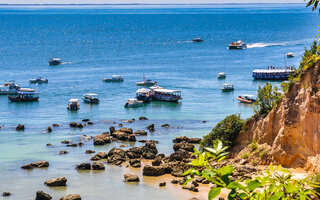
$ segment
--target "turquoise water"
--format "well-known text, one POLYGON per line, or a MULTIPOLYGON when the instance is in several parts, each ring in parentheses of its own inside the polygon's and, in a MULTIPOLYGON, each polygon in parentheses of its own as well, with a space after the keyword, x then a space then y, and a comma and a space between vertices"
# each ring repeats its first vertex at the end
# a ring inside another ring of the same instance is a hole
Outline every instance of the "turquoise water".
MULTIPOLYGON (((229 114, 240 113, 244 118, 252 115, 251 107, 236 102, 236 96, 244 93, 255 94, 259 85, 263 85, 265 81, 254 81, 251 76, 252 70, 270 65, 284 67, 284 54, 294 51, 295 57, 286 60, 287 64, 297 66, 305 46, 309 46, 317 33, 318 15, 305 8, 303 4, 233 4, 235 5, 151 6, 142 5, 128 6, 58 6, 52 7, 40 6, 24 7, 4 6, 0 7, 0 81, 15 80, 20 86, 36 88, 41 94, 39 102, 31 103, 9 103, 6 96, 0 96, 0 124, 5 125, 0 131, 0 179, 0 192, 9 191, 14 194, 11 199, 34 199, 36 190, 42 189, 51 194, 57 199, 67 193, 79 193, 86 199, 104 199, 106 190, 110 198, 127 199, 129 194, 131 198, 148 199, 180 199, 174 189, 160 190, 143 182, 138 187, 122 183, 122 175, 128 169, 108 166, 106 172, 96 173, 79 173, 74 170, 75 165, 89 160, 90 155, 83 154, 85 150, 107 151, 121 143, 115 143, 101 147, 93 147, 92 142, 85 142, 85 146, 74 148, 66 147, 59 141, 66 140, 78 141, 82 134, 95 135, 107 130, 113 121, 119 123, 124 120, 146 115, 150 120, 123 124, 136 130, 142 129, 151 123, 156 123, 156 132, 138 139, 152 139, 159 140, 158 149, 162 152, 168 154, 172 152, 172 139, 178 136, 201 137, 210 131, 215 124, 229 114), (183 100, 178 104, 158 102, 153 102, 134 109, 125 109, 123 105, 127 99, 135 96, 135 92, 138 88, 134 82, 142 80, 143 72, 146 77, 157 81, 160 86, 182 91, 183 100), (80 98, 86 92, 99 93, 101 104, 91 106, 81 103, 79 112, 69 112, 66 108, 69 98, 80 98), (66 190, 46 188, 42 183, 47 179, 59 177, 66 176, 70 183, 66 190), (20 169, 20 165, 39 160, 47 160, 52 165, 46 170, 35 170, 27 172, 20 169), (82 130, 70 129, 67 124, 72 121, 79 121, 84 118, 90 118, 95 124, 82 130), (249 49, 242 51, 227 51, 228 42, 240 39, 248 43, 249 49), (105 83, 100 80, 113 74, 120 74, 126 80, 122 83, 105 83), (29 84, 28 80, 39 76, 49 79, 49 84, 35 85, 29 84), (234 92, 222 93, 220 89, 224 82, 232 82, 235 86, 234 92), (47 66, 47 60, 52 57, 60 57, 65 64, 58 66, 47 66), (53 123, 62 125, 49 134, 43 130, 53 123), (14 128, 19 122, 26 126, 25 132, 16 132, 14 128), (227 75, 227 80, 217 80, 216 75, 223 70, 227 75), (204 43, 194 43, 190 42, 193 37, 203 37, 204 43), (56 155, 61 150, 67 150, 71 153, 65 155, 56 155), (165 123, 171 124, 172 128, 166 129, 159 126, 165 123), (53 147, 47 148, 46 143, 52 143, 53 147)), ((130 147, 136 144, 128 143, 130 147)), ((272 84, 279 85, 279 81, 272 84)))

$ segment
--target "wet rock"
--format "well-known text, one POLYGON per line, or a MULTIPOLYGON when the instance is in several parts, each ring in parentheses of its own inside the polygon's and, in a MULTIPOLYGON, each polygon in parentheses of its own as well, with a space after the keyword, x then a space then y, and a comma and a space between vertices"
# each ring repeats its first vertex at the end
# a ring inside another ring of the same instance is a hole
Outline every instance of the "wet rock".
POLYGON ((142 148, 144 147, 133 147, 129 149, 126 151, 126 153, 128 158, 130 159, 141 158, 142 152, 142 148))
POLYGON ((125 120, 122 122, 129 123, 133 123, 135 121, 133 120, 125 120))
POLYGON ((96 152, 93 150, 86 150, 85 153, 87 154, 91 154, 96 152))
POLYGON ((92 122, 88 122, 87 125, 93 125, 95 123, 92 122))
POLYGON ((142 116, 138 118, 140 119, 138 120, 147 120, 149 119, 143 116, 142 116))
POLYGON ((124 127, 122 128, 117 131, 122 132, 129 134, 133 134, 133 130, 130 128, 126 128, 124 127))
POLYGON ((79 123, 75 126, 78 128, 83 128, 84 127, 82 123, 79 123))
POLYGON ((194 181, 199 182, 197 183, 202 183, 203 180, 206 180, 202 177, 199 177, 199 176, 195 178, 194 181))
POLYGON ((135 135, 139 135, 139 136, 143 135, 147 135, 147 132, 143 130, 138 130, 133 134, 135 135))
POLYGON ((79 145, 75 143, 73 144, 68 144, 65 146, 70 147, 77 147, 79 145))
POLYGON ((136 168, 142 167, 141 166, 141 159, 130 159, 129 162, 130 166, 136 168))
POLYGON ((143 171, 143 175, 146 176, 160 176, 165 174, 165 168, 161 166, 154 166, 146 165, 145 167, 144 165, 143 171))
POLYGON ((116 131, 115 127, 111 126, 110 125, 109 129, 111 136, 115 131, 116 133, 116 131))
POLYGON ((127 182, 139 182, 140 181, 138 176, 136 174, 130 173, 128 173, 124 175, 124 181, 127 182))
POLYGON ((58 178, 46 181, 45 184, 46 185, 50 187, 65 186, 66 186, 67 178, 63 177, 62 178, 58 178))
POLYGON ((171 180, 171 183, 174 184, 178 184, 179 182, 179 180, 175 179, 171 180))
POLYGON ((159 156, 157 156, 152 162, 152 166, 160 166, 160 165, 162 162, 162 158, 159 156))
POLYGON ((137 141, 136 140, 135 136, 132 134, 128 136, 128 141, 133 142, 137 141))
POLYGON ((81 196, 78 194, 70 194, 68 195, 63 197, 59 200, 81 200, 81 196))
POLYGON ((59 155, 67 154, 69 152, 67 151, 63 151, 65 150, 61 151, 60 150, 59 155))
POLYGON ((68 125, 71 127, 75 128, 77 125, 77 123, 76 122, 72 122, 68 125))
POLYGON ((202 181, 202 184, 209 184, 210 182, 209 181, 205 179, 205 180, 202 181))
POLYGON ((54 127, 59 127, 60 125, 55 123, 51 125, 54 127))
POLYGON ((178 150, 180 151, 175 151, 177 152, 173 153, 169 156, 169 160, 170 162, 175 161, 182 161, 184 159, 188 158, 188 154, 187 152, 183 150, 178 150))
POLYGON ((40 168, 44 168, 49 167, 49 162, 45 161, 40 161, 38 162, 32 163, 25 165, 21 166, 22 169, 27 169, 40 168))
POLYGON ((155 131, 154 126, 154 124, 152 124, 146 127, 150 132, 154 132, 155 131))
POLYGON ((103 145, 109 143, 111 143, 111 138, 108 132, 104 132, 104 133, 97 135, 94 139, 94 145, 103 145))
POLYGON ((31 169, 32 169, 35 167, 31 164, 27 164, 20 167, 23 169, 28 169, 26 170, 31 169))
POLYGON ((91 164, 89 163, 82 163, 76 166, 77 171, 78 170, 90 170, 91 168, 91 164))
POLYGON ((156 146, 156 144, 152 142, 147 142, 143 148, 142 146, 142 157, 146 159, 154 159, 156 156, 158 152, 156 146))
POLYGON ((62 144, 67 144, 74 143, 72 141, 61 141, 62 144))
POLYGON ((160 182, 159 185, 159 187, 163 187, 166 186, 166 182, 160 182))
POLYGON ((52 132, 52 127, 50 125, 47 129, 47 132, 50 133, 52 132))
POLYGON ((91 120, 89 119, 82 119, 83 122, 89 122, 91 120))
POLYGON ((92 166, 92 170, 105 170, 105 168, 104 164, 103 164, 99 162, 93 162, 92 166))
POLYGON ((164 124, 162 125, 161 126, 161 127, 168 128, 171 126, 168 124, 164 124))
POLYGON ((91 160, 95 160, 94 161, 103 159, 107 159, 108 158, 108 154, 105 152, 99 152, 91 158, 91 160))
POLYGON ((25 130, 25 126, 21 124, 18 124, 18 126, 16 128, 17 131, 24 131, 25 130))
POLYGON ((199 200, 201 199, 195 198, 197 197, 193 197, 188 200, 199 200))
POLYGON ((35 200, 51 200, 52 198, 50 195, 42 191, 38 191, 36 192, 36 196, 35 200))
POLYGON ((51 145, 53 144, 49 143, 45 146, 53 146, 51 145))
POLYGON ((201 142, 201 138, 189 138, 185 136, 181 136, 176 138, 172 141, 175 143, 186 142, 190 143, 197 144, 201 142))
POLYGON ((6 197, 11 196, 11 193, 9 192, 3 192, 2 196, 6 197))
POLYGON ((123 162, 126 161, 126 152, 122 149, 118 148, 115 148, 111 149, 108 153, 108 157, 107 162, 110 163, 114 164, 119 165, 123 162))
POLYGON ((151 142, 157 144, 159 143, 159 141, 153 140, 138 140, 138 142, 143 143, 151 142))
POLYGON ((170 165, 166 163, 161 163, 160 166, 164 168, 166 174, 171 174, 173 170, 173 167, 170 165))
POLYGON ((121 127, 124 125, 121 123, 119 123, 118 126, 121 127))
POLYGON ((195 181, 192 181, 192 185, 195 185, 193 186, 198 187, 199 185, 200 184, 195 181))
POLYGON ((118 140, 127 141, 129 137, 129 134, 124 132, 117 131, 112 134, 113 138, 117 139, 118 140))
POLYGON ((119 144, 119 147, 124 148, 128 145, 121 144, 120 146, 119 144))
POLYGON ((82 146, 85 144, 81 142, 80 141, 77 145, 81 147, 82 146))
POLYGON ((175 152, 176 151, 181 150, 181 149, 189 152, 193 152, 195 147, 194 146, 193 144, 183 141, 183 142, 178 143, 174 144, 173 148, 175 152))

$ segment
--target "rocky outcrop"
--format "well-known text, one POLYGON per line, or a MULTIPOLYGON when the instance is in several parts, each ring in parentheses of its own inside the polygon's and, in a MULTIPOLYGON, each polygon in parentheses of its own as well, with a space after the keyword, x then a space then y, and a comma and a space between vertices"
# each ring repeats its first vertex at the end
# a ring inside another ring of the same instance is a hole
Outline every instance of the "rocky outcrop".
POLYGON ((111 143, 111 138, 108 132, 104 132, 104 133, 97 135, 94 139, 94 145, 103 145, 109 143, 111 143))
POLYGON ((138 176, 132 173, 128 173, 124 175, 124 181, 127 182, 139 182, 140 181, 138 176))
POLYGON ((199 144, 201 142, 201 138, 189 138, 185 136, 179 136, 181 137, 177 137, 172 141, 175 143, 179 143, 184 141, 185 142, 196 144, 199 144))
POLYGON ((301 80, 293 84, 291 88, 287 94, 285 94, 281 102, 266 116, 254 117, 247 123, 245 132, 239 135, 237 142, 238 145, 234 148, 234 152, 239 152, 248 144, 254 140, 260 144, 267 144, 272 148, 268 154, 268 161, 281 164, 286 167, 307 167, 310 169, 314 166, 320 164, 316 159, 312 159, 320 154, 320 80, 320 63, 317 63, 315 66, 310 68, 301 75, 301 80), (310 164, 306 164, 308 160, 310 164))
POLYGON ((70 194, 68 195, 63 197, 59 200, 81 200, 81 196, 78 194, 70 194))
POLYGON ((91 164, 89 163, 82 163, 76 166, 77 171, 78 170, 90 170, 91 168, 91 164))
POLYGON ((11 193, 9 192, 3 192, 2 195, 3 197, 7 197, 11 196, 11 193))
POLYGON ((174 144, 173 149, 175 150, 173 151, 184 150, 188 152, 193 152, 195 147, 194 146, 193 144, 192 144, 184 141, 179 143, 174 144))
POLYGON ((42 191, 38 191, 36 192, 36 196, 35 200, 51 200, 52 198, 49 194, 45 193, 42 191))
POLYGON ((136 135, 140 135, 138 136, 145 135, 143 136, 147 135, 147 132, 143 130, 138 130, 133 134, 136 135))
POLYGON ((103 159, 107 159, 108 158, 108 154, 105 152, 100 152, 98 153, 91 158, 91 160, 95 160, 94 161, 103 159))
POLYGON ((122 149, 118 148, 115 148, 111 149, 108 153, 108 157, 107 162, 110 163, 117 165, 119 165, 126 161, 126 152, 122 149))
POLYGON ((66 186, 67 178, 63 177, 62 178, 58 178, 46 181, 45 180, 45 185, 49 186, 50 187, 66 186))
POLYGON ((93 162, 92 167, 91 165, 93 171, 94 170, 105 170, 105 168, 104 164, 103 164, 99 162, 93 162))
POLYGON ((45 168, 49 167, 49 162, 45 161, 41 161, 33 163, 32 163, 21 166, 22 169, 26 169, 41 168, 45 168))
POLYGON ((25 126, 21 124, 18 124, 18 126, 16 128, 17 131, 24 131, 25 130, 25 126))
POLYGON ((145 167, 144 165, 143 171, 143 175, 146 176, 160 176, 166 174, 165 167, 159 166, 154 166, 146 165, 145 167))
POLYGON ((154 132, 155 131, 154 124, 152 124, 146 127, 150 132, 154 132))

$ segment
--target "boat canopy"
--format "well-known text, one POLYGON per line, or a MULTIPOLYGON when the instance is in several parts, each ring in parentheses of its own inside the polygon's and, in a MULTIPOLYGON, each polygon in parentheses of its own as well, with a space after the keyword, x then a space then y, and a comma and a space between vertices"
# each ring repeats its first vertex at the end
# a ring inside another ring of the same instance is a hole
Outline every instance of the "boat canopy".
POLYGON ((225 72, 219 72, 218 75, 225 75, 225 72))
POLYGON ((58 58, 53 58, 49 60, 56 61, 60 61, 62 59, 58 58))
POLYGON ((86 93, 88 94, 83 94, 83 96, 98 96, 98 94, 94 93, 86 93))
POLYGON ((149 93, 150 91, 150 90, 146 88, 143 88, 139 89, 135 92, 138 93, 149 93))
POLYGON ((255 96, 253 95, 247 94, 243 94, 240 96, 245 97, 253 98, 255 96))
POLYGON ((233 86, 233 84, 231 83, 227 83, 223 84, 223 86, 233 86))
POLYGON ((121 75, 112 75, 113 78, 121 78, 121 75))
POLYGON ((177 90, 171 90, 162 88, 160 89, 154 89, 155 92, 162 93, 172 94, 175 93, 181 93, 181 91, 177 90))
POLYGON ((252 73, 287 73, 289 72, 290 73, 295 71, 291 69, 256 69, 252 71, 254 72, 252 73))
POLYGON ((69 101, 70 103, 74 103, 78 102, 78 99, 70 99, 69 101))
POLYGON ((164 89, 164 87, 158 86, 151 86, 150 88, 151 90, 160 89, 164 89))
POLYGON ((24 92, 18 91, 17 94, 22 95, 31 95, 40 94, 37 92, 24 92))

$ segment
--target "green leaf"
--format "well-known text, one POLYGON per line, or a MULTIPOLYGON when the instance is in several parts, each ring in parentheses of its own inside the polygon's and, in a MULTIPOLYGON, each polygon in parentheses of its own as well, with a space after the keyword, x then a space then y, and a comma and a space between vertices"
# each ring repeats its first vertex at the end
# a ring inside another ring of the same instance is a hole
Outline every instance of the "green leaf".
POLYGON ((245 187, 241 184, 237 182, 230 182, 232 183, 228 184, 227 189, 236 189, 245 190, 245 187))
POLYGON ((247 187, 250 192, 251 192, 257 188, 262 186, 261 185, 260 181, 256 180, 251 180, 247 182, 247 187))
POLYGON ((270 171, 273 172, 274 172, 274 167, 271 163, 270 165, 270 171))
POLYGON ((236 196, 237 194, 235 189, 232 189, 228 196, 228 200, 233 200, 236 196))
POLYGON ((289 183, 285 185, 284 186, 286 190, 286 193, 293 193, 294 191, 294 186, 290 183, 289 183))
POLYGON ((233 174, 231 173, 235 170, 234 169, 232 165, 229 165, 225 166, 217 170, 217 174, 218 172, 221 176, 228 175, 233 174))
POLYGON ((242 199, 248 199, 249 196, 245 193, 240 193, 238 196, 242 199))
POLYGON ((209 192, 208 195, 208 199, 211 200, 218 196, 219 195, 221 191, 221 187, 214 187, 216 188, 212 188, 209 192))
POLYGON ((189 176, 182 186, 184 186, 189 182, 194 179, 190 177, 189 176))

